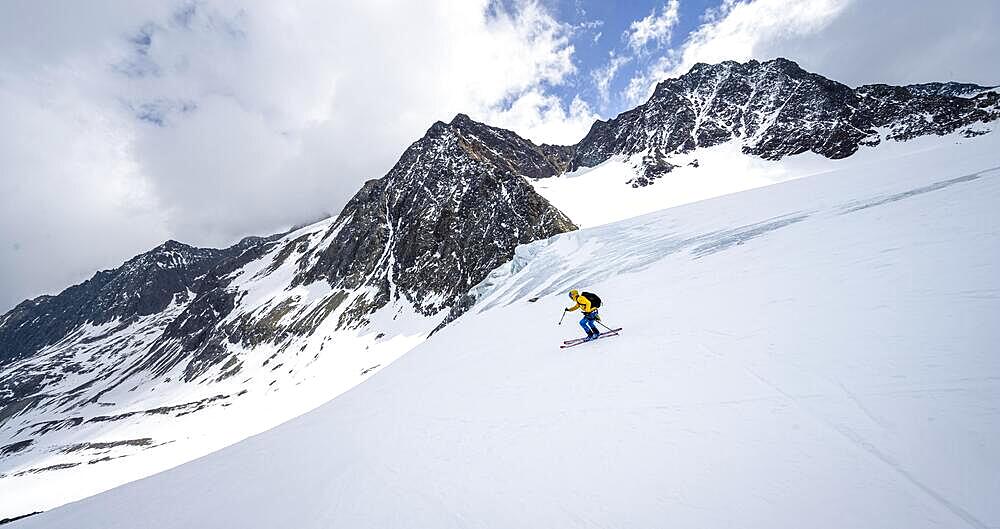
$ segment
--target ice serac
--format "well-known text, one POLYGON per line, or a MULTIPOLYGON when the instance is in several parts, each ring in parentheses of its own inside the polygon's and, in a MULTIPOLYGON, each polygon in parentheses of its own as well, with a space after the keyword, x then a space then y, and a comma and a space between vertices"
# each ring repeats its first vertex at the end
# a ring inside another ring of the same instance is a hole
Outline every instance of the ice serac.
POLYGON ((780 58, 765 62, 753 60, 743 63, 728 61, 714 65, 698 63, 687 74, 660 82, 647 102, 608 121, 598 121, 576 147, 568 168, 593 167, 616 155, 631 156, 642 153, 646 182, 673 169, 668 156, 739 140, 744 153, 771 160, 811 151, 832 159, 848 157, 864 145, 877 145, 881 140, 879 129, 889 129, 888 139, 904 140, 923 135, 951 133, 963 127, 1000 118, 999 95, 979 85, 956 83, 931 83, 901 87, 877 84, 853 88, 803 69, 790 60, 780 58))

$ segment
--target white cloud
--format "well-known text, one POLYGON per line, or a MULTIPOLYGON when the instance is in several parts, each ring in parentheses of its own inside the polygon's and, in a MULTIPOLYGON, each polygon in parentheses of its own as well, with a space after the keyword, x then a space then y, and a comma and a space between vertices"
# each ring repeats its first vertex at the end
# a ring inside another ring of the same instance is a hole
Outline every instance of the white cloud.
POLYGON ((495 109, 484 114, 483 120, 517 132, 521 136, 530 139, 536 143, 551 143, 565 145, 575 144, 583 137, 599 116, 591 110, 588 104, 577 96, 571 102, 568 108, 564 108, 557 96, 543 94, 540 90, 533 90, 521 95, 508 109, 495 109))
POLYGON ((727 0, 719 6, 708 10, 703 17, 704 24, 688 35, 680 48, 670 50, 632 78, 624 92, 625 100, 632 104, 637 104, 648 98, 655 84, 661 80, 683 74, 698 62, 715 63, 727 60, 745 61, 751 58, 761 58, 761 51, 769 43, 775 40, 795 38, 815 33, 835 19, 851 0, 753 0, 749 1, 727 0))
POLYGON ((658 11, 655 7, 645 18, 632 21, 628 28, 622 35, 621 39, 625 44, 625 49, 620 51, 613 49, 609 51, 608 62, 590 71, 590 76, 598 95, 600 108, 606 111, 611 101, 611 86, 620 69, 631 62, 642 63, 648 62, 650 52, 663 49, 670 44, 673 31, 679 20, 679 0, 668 0, 658 11))
POLYGON ((647 98, 658 81, 685 73, 697 62, 713 63, 728 60, 768 59, 784 57, 794 60, 806 69, 853 86, 879 82, 899 84, 944 80, 957 80, 993 84, 1000 81, 993 66, 1000 51, 1000 35, 994 29, 1000 25, 1000 3, 990 0, 967 0, 960 6, 939 2, 913 2, 909 0, 882 0, 875 2, 852 0, 725 0, 720 6, 707 10, 698 29, 691 33, 680 46, 666 51, 662 56, 634 75, 623 93, 627 105, 639 104, 647 98))
POLYGON ((714 21, 707 23, 688 36, 679 55, 679 59, 668 74, 684 73, 697 62, 717 63, 726 60, 744 61, 759 56, 762 49, 775 40, 788 40, 816 33, 826 27, 849 5, 852 0, 757 0, 750 2, 731 2, 724 4, 723 11, 715 15, 714 21))
MULTIPOLYGON (((0 140, 0 304, 0 310, 26 296, 50 291, 68 281, 89 277, 97 268, 122 260, 120 255, 108 258, 109 251, 146 246, 150 241, 167 239, 167 234, 158 201, 130 154, 130 136, 123 132, 117 116, 100 108, 80 103, 81 94, 71 91, 47 95, 44 107, 31 92, 32 83, 23 83, 16 79, 0 79, 0 115, 4 116, 0 140)), ((44 84, 58 83, 62 78, 36 80, 44 84)))
POLYGON ((194 244, 223 245, 249 233, 262 234, 326 212, 337 212, 364 180, 383 176, 406 146, 424 133, 433 121, 464 112, 513 127, 538 142, 573 142, 585 133, 593 114, 580 99, 564 105, 548 91, 574 74, 572 28, 557 22, 540 3, 524 0, 508 12, 489 0, 462 2, 438 1, 403 4, 207 0, 128 3, 95 1, 52 8, 41 3, 17 4, 0 22, 0 146, 0 277, 0 308, 11 305, 21 298, 57 290, 171 237, 194 244))
POLYGON ((899 84, 954 80, 993 84, 1000 82, 1000 70, 995 66, 1000 52, 1000 4, 995 0, 964 0, 959 3, 937 2, 914 2, 910 0, 881 0, 877 3, 854 0, 838 11, 838 15, 814 31, 780 35, 760 43, 757 52, 759 56, 770 57, 782 55, 796 60, 805 68, 853 86, 880 82, 899 84))
POLYGON ((623 35, 623 39, 634 54, 641 54, 645 52, 648 44, 652 41, 657 49, 669 45, 673 30, 679 19, 679 0, 668 0, 657 15, 655 8, 647 17, 632 22, 623 35))
POLYGON ((620 68, 634 59, 630 56, 617 55, 613 51, 610 53, 608 63, 603 66, 591 71, 591 77, 598 91, 598 94, 602 103, 607 104, 610 98, 610 87, 612 82, 620 68))

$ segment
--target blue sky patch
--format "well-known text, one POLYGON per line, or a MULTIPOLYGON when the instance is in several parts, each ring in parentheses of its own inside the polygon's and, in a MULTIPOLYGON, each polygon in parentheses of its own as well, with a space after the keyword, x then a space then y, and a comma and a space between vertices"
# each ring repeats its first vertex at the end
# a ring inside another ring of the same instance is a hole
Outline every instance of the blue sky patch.
POLYGON ((671 31, 672 36, 667 42, 648 42, 642 54, 636 54, 629 48, 625 35, 635 21, 641 20, 648 16, 661 14, 668 3, 662 0, 638 0, 623 2, 561 0, 550 6, 558 19, 577 28, 572 36, 578 73, 567 83, 552 90, 567 105, 577 94, 602 115, 613 116, 629 108, 629 104, 619 95, 627 86, 630 79, 666 53, 670 47, 679 46, 701 23, 706 10, 719 7, 721 1, 685 0, 679 2, 677 20, 671 31), (608 86, 609 99, 604 102, 592 75, 596 70, 607 67, 613 57, 617 57, 621 64, 608 86))

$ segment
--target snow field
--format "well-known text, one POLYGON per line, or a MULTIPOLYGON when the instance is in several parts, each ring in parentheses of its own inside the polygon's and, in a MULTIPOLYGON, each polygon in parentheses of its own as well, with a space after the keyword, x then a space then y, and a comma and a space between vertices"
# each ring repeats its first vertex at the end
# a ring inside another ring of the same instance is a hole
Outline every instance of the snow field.
POLYGON ((879 132, 883 139, 876 148, 864 147, 848 158, 834 160, 809 152, 773 161, 742 153, 744 142, 732 141, 712 147, 701 147, 689 153, 674 153, 668 159, 676 168, 647 186, 635 188, 630 184, 641 172, 642 152, 630 158, 615 157, 595 167, 585 168, 553 178, 532 180, 535 190, 568 215, 580 227, 592 227, 627 219, 668 208, 813 175, 834 172, 866 173, 884 164, 894 164, 899 159, 923 152, 952 148, 957 144, 968 144, 972 141, 956 133, 945 137, 923 136, 903 143, 885 139, 889 131, 879 132))
POLYGON ((1000 436, 999 277, 995 269, 1000 250, 1000 143, 990 135, 960 144, 949 143, 894 159, 709 200, 532 243, 480 285, 478 307, 362 384, 310 413, 196 461, 17 523, 13 527, 151 527, 803 527, 994 527, 1000 525, 1000 453, 994 441, 1000 436), (562 339, 582 334, 572 319, 556 325, 571 286, 600 293, 606 324, 624 327, 623 335, 566 350, 557 348, 562 339))

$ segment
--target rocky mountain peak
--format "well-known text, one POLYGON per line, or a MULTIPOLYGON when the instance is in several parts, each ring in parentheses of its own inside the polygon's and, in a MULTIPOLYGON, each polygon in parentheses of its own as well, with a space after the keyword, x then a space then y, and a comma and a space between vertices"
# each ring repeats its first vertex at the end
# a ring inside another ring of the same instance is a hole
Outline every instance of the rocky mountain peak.
POLYGON ((937 95, 963 97, 974 96, 991 89, 998 88, 995 86, 983 86, 971 83, 963 83, 951 81, 949 82, 935 82, 915 84, 908 85, 904 87, 912 94, 916 96, 928 96, 937 95))
POLYGON ((180 298, 186 300, 198 277, 231 253, 225 250, 198 248, 171 240, 132 258, 118 268, 98 272, 90 279, 67 289, 55 296, 44 296, 19 304, 0 322, 0 363, 19 358, 61 339, 67 331, 85 323, 98 325, 114 321, 127 324, 137 318, 161 312, 180 298))
POLYGON ((192 246, 183 243, 172 239, 168 239, 168 240, 153 249, 153 251, 189 251, 196 250, 196 248, 192 246))
POLYGON ((472 120, 467 114, 461 113, 457 113, 450 123, 451 126, 458 128, 475 128, 487 126, 479 122, 472 120))
POLYGON ((378 294, 358 301, 358 307, 350 312, 364 313, 397 297, 403 297, 424 313, 434 313, 453 306, 494 267, 510 258, 516 245, 576 228, 568 219, 534 191, 526 179, 555 175, 561 170, 544 149, 510 131, 482 124, 460 113, 450 123, 436 122, 424 137, 410 145, 394 168, 382 179, 371 181, 349 202, 329 232, 337 234, 316 265, 305 273, 306 282, 324 279, 338 287, 356 288, 373 280, 378 294))
POLYGON ((654 177, 671 170, 670 155, 739 140, 745 153, 772 160, 809 151, 834 159, 849 156, 863 146, 876 144, 884 139, 903 140, 926 134, 947 134, 975 123, 992 121, 1000 117, 995 92, 982 93, 988 88, 963 83, 931 83, 901 87, 870 85, 855 89, 803 69, 792 60, 781 58, 768 61, 726 62, 715 64, 697 63, 687 74, 660 82, 647 102, 610 120, 596 122, 584 139, 576 146, 568 169, 594 166, 616 155, 631 156, 643 153, 646 176, 654 177))

